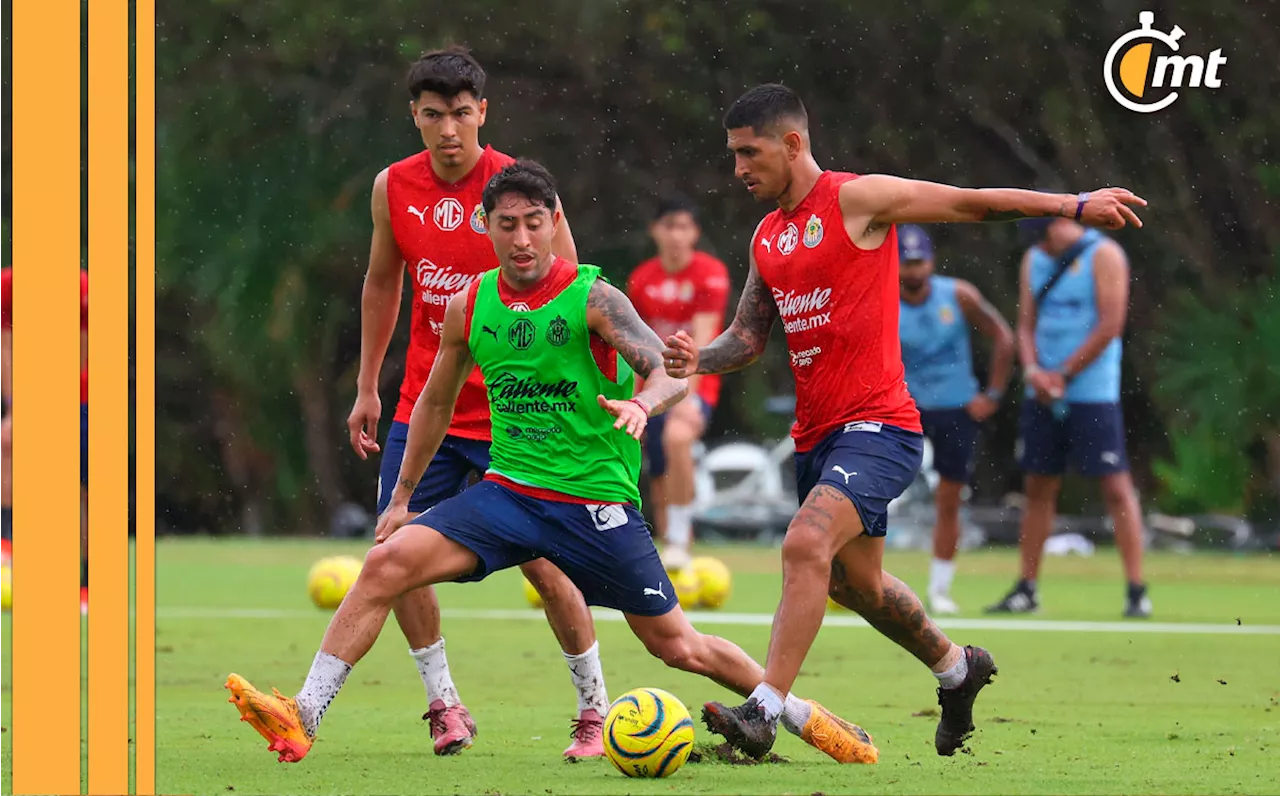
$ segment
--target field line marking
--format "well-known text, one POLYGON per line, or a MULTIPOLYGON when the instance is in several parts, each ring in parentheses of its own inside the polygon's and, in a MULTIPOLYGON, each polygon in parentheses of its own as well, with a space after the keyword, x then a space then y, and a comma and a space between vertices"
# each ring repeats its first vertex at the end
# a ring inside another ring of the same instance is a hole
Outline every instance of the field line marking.
MULTIPOLYGON (((943 629, 1000 631, 1207 635, 1280 635, 1280 625, 1253 625, 1153 622, 1140 620, 1110 622, 1001 618, 938 618, 935 622, 943 629)), ((325 618, 328 614, 318 610, 297 610, 254 608, 161 606, 156 609, 157 619, 264 619, 268 620, 325 618)), ((546 621, 543 612, 532 609, 444 609, 440 611, 444 618, 481 620, 530 621, 546 621)), ((692 611, 687 613, 694 625, 744 625, 769 626, 774 615, 765 613, 739 613, 704 611, 692 611)), ((866 628, 870 626, 858 616, 828 613, 824 619, 824 627, 866 628)), ((596 608, 591 610, 596 621, 623 621, 623 615, 616 611, 596 608)))

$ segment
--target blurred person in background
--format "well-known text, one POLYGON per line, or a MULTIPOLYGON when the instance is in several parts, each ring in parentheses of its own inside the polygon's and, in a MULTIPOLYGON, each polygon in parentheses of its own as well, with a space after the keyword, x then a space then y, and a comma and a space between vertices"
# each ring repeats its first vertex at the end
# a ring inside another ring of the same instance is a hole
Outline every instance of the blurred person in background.
POLYGON ((1127 316, 1130 268, 1123 249, 1106 235, 1068 218, 1045 218, 1020 221, 1023 238, 1031 244, 1021 261, 1017 332, 1019 353, 1027 387, 1020 418, 1018 458, 1025 475, 1026 505, 1020 531, 1020 578, 1006 597, 986 609, 991 613, 1030 613, 1039 609, 1037 582, 1045 543, 1053 528, 1062 477, 1069 462, 1081 475, 1099 480, 1127 581, 1123 614, 1127 618, 1148 618, 1153 610, 1142 575, 1143 533, 1141 510, 1129 469, 1120 396, 1121 337, 1127 316))
POLYGON ((925 230, 917 225, 903 225, 898 228, 901 298, 899 328, 907 387, 920 412, 924 436, 932 444, 934 469, 940 478, 934 497, 936 513, 927 599, 934 614, 956 614, 959 610, 950 593, 960 532, 959 510, 963 491, 972 476, 972 467, 979 426, 997 411, 1011 375, 1015 341, 1010 325, 970 282, 935 274, 933 243, 925 230), (980 390, 973 368, 970 328, 988 338, 994 344, 986 390, 980 390))
MULTIPOLYGON (((707 345, 722 331, 728 299, 728 270, 721 260, 696 248, 701 234, 697 206, 684 197, 671 196, 661 200, 649 229, 658 254, 637 266, 628 280, 627 293, 641 318, 663 339, 681 329, 689 329, 697 345, 707 345)), ((666 412, 650 419, 644 444, 651 481, 650 496, 658 537, 664 541, 663 564, 672 571, 689 565, 695 492, 693 447, 704 435, 720 394, 720 376, 692 376, 688 397, 666 412)))
MULTIPOLYGON (((356 400, 348 420, 350 444, 360 459, 381 451, 377 439, 381 408, 378 377, 398 319, 406 266, 413 286, 410 334, 399 400, 382 454, 377 497, 377 513, 386 511, 400 470, 412 411, 437 358, 448 300, 499 265, 488 235, 481 198, 486 182, 514 159, 478 142, 488 108, 485 71, 465 49, 454 47, 425 54, 408 71, 409 112, 422 140, 423 150, 382 170, 374 181, 372 201, 373 235, 361 306, 362 345, 356 400)), ((553 564, 538 558, 521 566, 525 575, 542 596, 547 617, 562 648, 578 697, 578 715, 571 723, 572 744, 564 751, 567 757, 603 756, 602 725, 609 706, 591 614, 577 588, 553 564)), ((452 680, 440 627, 439 603, 430 585, 399 596, 393 608, 427 691, 429 724, 436 755, 456 753, 472 745, 476 727, 452 680)), ((414 493, 409 507, 420 513, 466 489, 473 474, 483 474, 490 465, 490 419, 485 384, 477 368, 466 379, 447 435, 414 493)), ((575 263, 577 258, 568 222, 560 224, 553 243, 557 254, 575 263)))

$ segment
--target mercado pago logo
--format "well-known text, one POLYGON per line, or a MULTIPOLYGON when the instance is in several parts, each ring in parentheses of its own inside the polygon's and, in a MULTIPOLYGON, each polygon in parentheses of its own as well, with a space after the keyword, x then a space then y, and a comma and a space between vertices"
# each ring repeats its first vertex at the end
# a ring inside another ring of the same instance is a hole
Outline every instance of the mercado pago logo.
POLYGON ((1139 113, 1150 113, 1166 109, 1178 98, 1180 89, 1212 90, 1222 86, 1219 70, 1227 61, 1219 47, 1204 55, 1180 52, 1180 41, 1187 33, 1176 25, 1167 33, 1154 29, 1155 14, 1151 11, 1142 11, 1139 15, 1140 27, 1120 36, 1108 50, 1104 64, 1104 76, 1109 93, 1123 107, 1139 113))

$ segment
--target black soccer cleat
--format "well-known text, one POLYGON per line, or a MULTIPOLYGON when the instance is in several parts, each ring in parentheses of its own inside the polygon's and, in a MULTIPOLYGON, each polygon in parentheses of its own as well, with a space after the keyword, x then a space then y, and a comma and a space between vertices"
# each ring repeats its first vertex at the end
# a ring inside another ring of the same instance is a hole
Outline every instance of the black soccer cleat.
POLYGON ((1009 593, 998 602, 985 608, 985 612, 989 614, 1007 613, 1014 614, 1020 613, 1027 614, 1038 612, 1039 604, 1035 591, 1027 586, 1024 582, 1019 581, 1009 593))
POLYGON ((968 669, 965 679, 961 685, 951 689, 938 688, 938 702, 941 708, 941 717, 935 735, 935 746, 938 755, 951 756, 961 748, 975 728, 973 722, 972 709, 979 691, 991 682, 992 678, 998 671, 991 656, 986 650, 979 647, 965 646, 964 651, 966 657, 968 669))
POLYGON ((731 746, 751 758, 759 760, 769 753, 776 739, 776 723, 767 720, 763 706, 754 698, 749 698, 742 706, 730 707, 714 701, 705 703, 702 716, 705 725, 710 732, 723 736, 731 746))
POLYGON ((1145 584, 1132 584, 1127 587, 1126 606, 1122 616, 1132 619, 1145 619, 1150 618, 1152 611, 1152 604, 1150 599, 1147 595, 1147 590, 1145 584))

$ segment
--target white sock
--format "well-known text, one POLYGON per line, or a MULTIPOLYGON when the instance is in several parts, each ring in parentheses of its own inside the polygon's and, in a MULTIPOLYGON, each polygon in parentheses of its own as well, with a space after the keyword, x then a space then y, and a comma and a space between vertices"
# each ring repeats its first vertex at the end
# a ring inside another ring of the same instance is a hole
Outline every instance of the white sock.
POLYGON ((442 637, 434 644, 425 648, 409 650, 415 661, 426 690, 428 705, 437 700, 442 701, 447 708, 460 704, 460 698, 451 677, 445 652, 445 641, 442 637))
POLYGON ((588 709, 594 709, 603 720, 608 711, 610 704, 608 699, 598 651, 598 641, 593 643, 589 649, 578 655, 563 653, 578 695, 578 706, 579 714, 588 709))
POLYGON ((672 547, 684 551, 688 551, 692 537, 692 527, 693 505, 689 504, 680 506, 669 504, 666 510, 667 516, 667 542, 672 547))
POLYGON ((785 700, 781 720, 783 726, 794 735, 801 736, 804 728, 808 721, 812 712, 812 705, 800 699, 792 694, 788 694, 785 700))
POLYGON ((953 644, 950 651, 933 668, 933 672, 943 689, 952 689, 962 685, 968 673, 967 656, 963 648, 953 644))
POLYGON ((955 572, 955 562, 933 558, 930 565, 929 594, 949 595, 955 572))
POLYGON ((762 681, 749 696, 755 699, 764 708, 766 719, 772 722, 776 722, 784 710, 784 701, 779 692, 762 681))
POLYGON ((302 688, 295 698, 304 729, 311 736, 315 735, 319 724, 328 708, 343 685, 352 667, 337 657, 323 652, 317 652, 310 670, 302 688))

